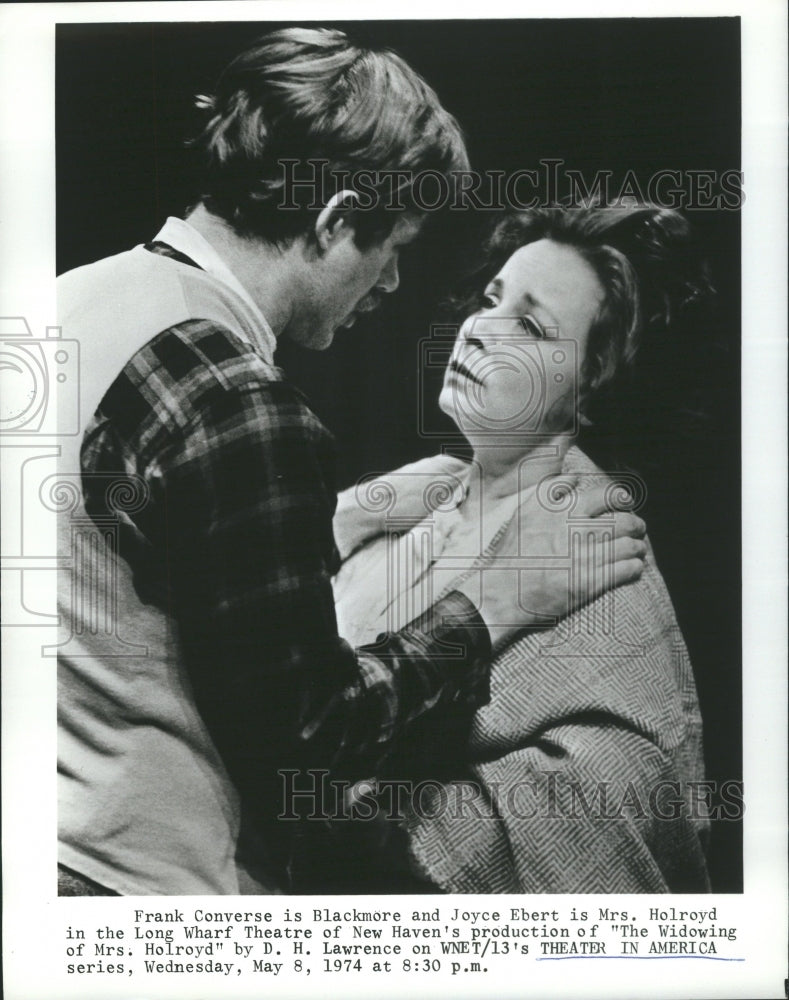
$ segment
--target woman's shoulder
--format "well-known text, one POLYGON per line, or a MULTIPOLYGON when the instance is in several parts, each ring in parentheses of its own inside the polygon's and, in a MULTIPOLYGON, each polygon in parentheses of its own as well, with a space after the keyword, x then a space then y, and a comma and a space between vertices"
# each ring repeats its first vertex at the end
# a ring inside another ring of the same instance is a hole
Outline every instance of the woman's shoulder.
MULTIPOLYGON (((562 719, 589 715, 616 721, 650 735, 658 745, 667 748, 683 742, 689 714, 695 713, 695 692, 692 671, 672 603, 649 546, 643 576, 635 582, 610 591, 557 624, 554 628, 521 636, 497 656, 492 677, 494 691, 499 694, 496 725, 503 725, 502 704, 514 703, 510 721, 522 738, 527 730, 533 733, 562 719)), ((563 473, 582 476, 578 488, 582 491, 606 481, 617 483, 619 479, 605 473, 577 447, 571 447, 563 465, 563 473)))
POLYGON ((624 470, 620 469, 608 471, 598 466, 578 445, 572 445, 564 456, 560 475, 578 477, 577 489, 582 492, 605 483, 616 484, 627 487, 635 499, 636 505, 640 504, 642 498, 646 495, 644 482, 638 474, 630 470, 624 470))
POLYGON ((582 451, 580 447, 576 445, 572 445, 567 451, 564 457, 562 465, 562 474, 586 474, 610 477, 599 468, 586 453, 582 451))

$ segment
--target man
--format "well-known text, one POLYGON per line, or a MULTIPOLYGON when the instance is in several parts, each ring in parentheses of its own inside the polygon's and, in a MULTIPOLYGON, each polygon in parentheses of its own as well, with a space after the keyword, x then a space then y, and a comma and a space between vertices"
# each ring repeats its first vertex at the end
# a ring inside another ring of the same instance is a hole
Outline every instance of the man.
MULTIPOLYGON (((201 99, 209 120, 197 143, 204 162, 204 195, 185 221, 170 219, 152 243, 64 275, 58 290, 63 334, 78 338, 90 384, 82 388, 82 443, 63 447, 62 472, 80 475, 81 490, 69 515, 60 518, 60 542, 69 570, 62 589, 63 612, 72 634, 61 648, 59 676, 60 886, 65 893, 230 893, 286 889, 293 826, 281 821, 281 771, 326 768, 350 778, 366 775, 402 740, 410 724, 486 701, 491 643, 599 593, 604 573, 570 596, 560 574, 534 574, 528 594, 512 595, 466 582, 404 630, 356 652, 337 635, 330 579, 335 568, 333 442, 297 391, 272 364, 279 335, 318 350, 399 284, 398 254, 418 233, 422 221, 408 200, 408 178, 425 169, 448 173, 468 166, 460 130, 425 83, 394 54, 355 48, 340 31, 290 29, 272 33, 231 64, 212 98, 201 99), (354 173, 383 178, 367 207, 354 173)), ((608 576, 621 583, 640 574, 643 543, 623 536, 644 530, 637 519, 621 514, 608 576)), ((533 511, 529 531, 503 540, 505 554, 529 543, 560 547, 566 525, 533 511)), ((599 495, 585 502, 591 515, 604 509, 599 495)))

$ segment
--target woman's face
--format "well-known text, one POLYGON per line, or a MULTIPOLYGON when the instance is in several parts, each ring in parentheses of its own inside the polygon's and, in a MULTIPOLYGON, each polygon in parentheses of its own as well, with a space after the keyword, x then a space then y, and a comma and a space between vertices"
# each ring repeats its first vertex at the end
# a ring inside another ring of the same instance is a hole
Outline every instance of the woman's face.
POLYGON ((481 309, 466 320, 460 330, 445 377, 439 403, 473 445, 492 436, 548 435, 575 433, 580 379, 590 328, 604 297, 604 290, 593 269, 574 248, 544 238, 517 249, 484 291, 481 309))

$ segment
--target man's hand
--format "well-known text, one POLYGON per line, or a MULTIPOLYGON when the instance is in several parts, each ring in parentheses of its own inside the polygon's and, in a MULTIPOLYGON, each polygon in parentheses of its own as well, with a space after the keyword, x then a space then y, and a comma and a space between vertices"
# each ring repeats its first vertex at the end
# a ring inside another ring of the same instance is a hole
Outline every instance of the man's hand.
POLYGON ((546 503, 546 491, 538 489, 525 500, 510 523, 489 563, 454 585, 477 606, 489 629, 494 646, 504 642, 525 627, 549 627, 565 616, 614 587, 633 582, 641 576, 647 547, 644 541, 645 524, 637 515, 613 509, 615 492, 609 483, 580 493, 569 488, 562 503, 546 503))
POLYGON ((446 455, 435 455, 404 466, 388 474, 365 478, 339 494, 334 521, 335 538, 342 558, 346 558, 363 544, 384 532, 387 526, 395 525, 404 531, 417 524, 435 510, 462 494, 464 475, 468 468, 467 462, 446 455))

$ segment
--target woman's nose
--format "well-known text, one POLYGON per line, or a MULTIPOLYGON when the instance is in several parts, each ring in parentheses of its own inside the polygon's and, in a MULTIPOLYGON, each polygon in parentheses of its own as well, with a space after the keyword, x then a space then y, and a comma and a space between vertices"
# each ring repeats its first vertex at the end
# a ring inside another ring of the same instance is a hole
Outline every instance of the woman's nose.
POLYGON ((498 344, 512 339, 517 335, 519 327, 516 320, 509 316, 496 316, 487 314, 471 316, 462 324, 459 334, 460 338, 470 345, 488 349, 498 344))
POLYGON ((468 317, 461 325, 458 331, 455 343, 455 351, 461 350, 462 351, 467 348, 475 348, 484 350, 484 346, 480 339, 474 337, 473 332, 474 327, 473 322, 474 317, 468 317))

